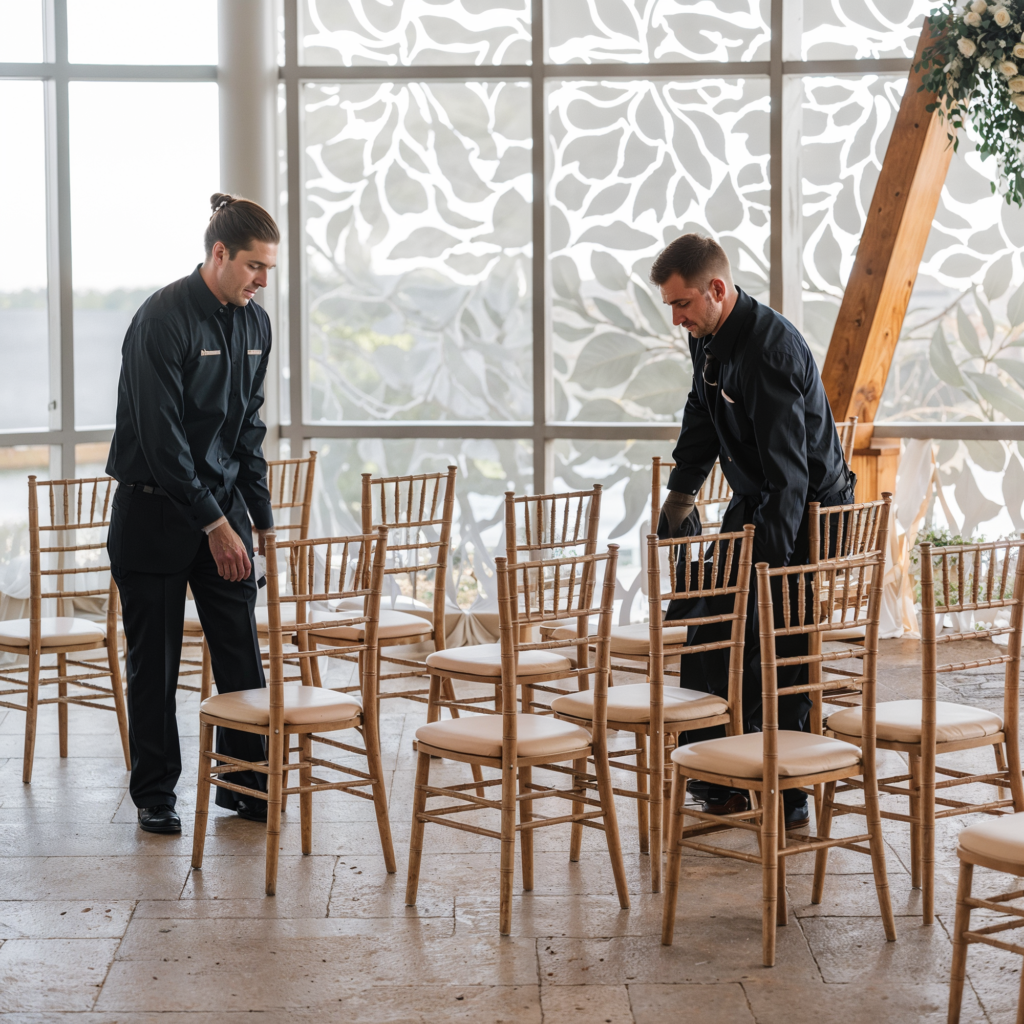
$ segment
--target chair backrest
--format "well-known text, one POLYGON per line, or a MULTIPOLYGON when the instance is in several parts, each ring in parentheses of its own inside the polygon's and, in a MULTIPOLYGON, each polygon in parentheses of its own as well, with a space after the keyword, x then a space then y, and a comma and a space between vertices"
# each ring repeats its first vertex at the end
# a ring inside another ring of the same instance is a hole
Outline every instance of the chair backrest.
POLYGON ((935 547, 926 542, 920 545, 921 620, 923 725, 934 736, 936 689, 936 674, 1004 664, 1004 729, 1008 742, 1017 742, 1018 706, 1022 627, 1024 620, 1024 540, 1016 539, 961 545, 935 547), (972 639, 982 639, 1002 635, 1009 636, 1005 653, 989 658, 937 665, 937 646, 972 639), (938 620, 947 616, 972 614, 988 621, 988 628, 978 629, 967 627, 961 621, 955 632, 939 635, 938 620), (997 623, 997 612, 1009 621, 1002 625, 997 623))
MULTIPOLYGON (((717 459, 697 495, 695 506, 699 511, 703 527, 716 528, 721 526, 721 518, 722 506, 727 505, 734 494, 717 459), (713 506, 714 510, 713 515, 708 509, 713 506)), ((654 457, 652 463, 651 533, 656 533, 662 505, 662 484, 663 470, 671 471, 675 464, 673 460, 654 457)))
MULTIPOLYGON (((316 650, 310 651, 305 635, 312 629, 364 625, 364 638, 361 644, 346 640, 339 644, 347 655, 370 652, 360 660, 360 686, 365 709, 376 708, 377 670, 376 653, 380 600, 389 531, 383 527, 369 535, 278 541, 274 533, 268 534, 266 549, 268 565, 278 565, 278 555, 289 565, 289 593, 281 594, 277 573, 267 572, 267 595, 270 655, 270 699, 272 722, 275 708, 283 707, 284 662, 281 606, 295 605, 295 623, 287 622, 288 633, 297 635, 299 651, 288 653, 288 659, 307 660, 313 657, 329 656, 332 648, 319 639, 316 650), (337 617, 325 620, 320 612, 311 617, 310 610, 312 604, 339 608, 337 617), (360 610, 349 612, 343 603, 347 599, 357 599, 360 610)), ((303 671, 302 678, 308 678, 308 671, 303 671)))
POLYGON ((667 601, 694 599, 715 600, 714 614, 684 619, 687 628, 714 623, 731 623, 729 639, 686 646, 672 645, 672 655, 684 656, 723 648, 729 650, 728 698, 732 728, 737 734, 742 732, 742 679, 745 630, 750 582, 754 525, 747 525, 742 532, 703 535, 660 540, 655 534, 648 535, 648 594, 655 595, 650 602, 650 676, 652 705, 663 703, 664 668, 663 619, 662 604, 667 601), (660 549, 667 549, 668 590, 665 585, 660 549), (691 568, 685 579, 679 580, 677 567, 680 563, 691 568))
POLYGON ((892 498, 891 492, 884 492, 880 500, 839 506, 822 506, 815 501, 808 504, 808 561, 812 563, 828 558, 847 557, 886 549, 892 498))
POLYGON ((858 417, 854 416, 845 421, 837 422, 836 426, 843 452, 844 458, 848 466, 851 464, 855 442, 858 417))
MULTIPOLYGON (((577 689, 588 689, 593 678, 595 695, 592 734, 595 756, 602 751, 606 742, 607 696, 610 672, 610 640, 615 589, 618 545, 610 545, 605 554, 594 553, 514 563, 503 557, 496 558, 501 656, 501 705, 503 716, 503 758, 515 756, 517 703, 519 683, 516 670, 520 652, 575 648, 576 665, 561 675, 559 679, 577 679, 577 689), (577 636, 561 640, 523 642, 521 626, 527 623, 560 620, 572 615, 578 620, 577 636), (600 589, 595 587, 596 573, 603 562, 604 572, 600 589), (588 633, 592 615, 597 618, 597 632, 588 633), (593 647, 595 654, 593 665, 589 663, 588 652, 593 647)), ((524 701, 524 711, 528 710, 530 702, 524 701)))
POLYGON ((106 543, 113 498, 118 483, 111 477, 103 477, 39 481, 34 475, 28 477, 28 505, 30 560, 30 620, 37 625, 42 618, 44 601, 54 601, 57 615, 73 616, 74 602, 89 598, 107 597, 107 626, 116 625, 117 609, 117 590, 110 577, 106 543))
POLYGON ((762 674, 762 728, 764 735, 764 777, 766 787, 777 788, 778 770, 778 698, 797 693, 815 694, 833 686, 814 671, 817 666, 859 658, 860 673, 849 678, 849 686, 861 694, 863 733, 861 743, 866 782, 874 778, 875 716, 878 637, 884 556, 880 550, 844 558, 828 559, 811 564, 770 569, 767 563, 756 564, 758 609, 762 674), (864 644, 821 652, 820 637, 831 630, 836 613, 850 608, 851 620, 864 626, 864 644), (808 665, 808 681, 802 684, 778 687, 778 667, 808 665), (778 655, 777 646, 779 638, 807 637, 807 653, 778 655))
POLYGON ((279 535, 286 530, 291 537, 297 534, 298 539, 305 539, 308 535, 312 502, 317 452, 311 451, 307 458, 293 458, 268 461, 268 486, 271 496, 271 504, 275 513, 286 512, 284 516, 275 515, 275 532, 279 535))
POLYGON ((443 649, 447 575, 455 497, 456 466, 449 466, 446 472, 427 474, 374 478, 369 474, 362 474, 361 516, 363 533, 369 534, 383 526, 389 530, 388 561, 385 570, 385 584, 392 583, 390 595, 386 587, 381 598, 385 607, 404 598, 412 608, 430 607, 436 648, 443 649))
POLYGON ((578 553, 592 554, 596 551, 603 486, 599 484, 590 490, 539 495, 517 495, 510 491, 505 493, 505 524, 506 558, 509 563, 544 560, 578 553))

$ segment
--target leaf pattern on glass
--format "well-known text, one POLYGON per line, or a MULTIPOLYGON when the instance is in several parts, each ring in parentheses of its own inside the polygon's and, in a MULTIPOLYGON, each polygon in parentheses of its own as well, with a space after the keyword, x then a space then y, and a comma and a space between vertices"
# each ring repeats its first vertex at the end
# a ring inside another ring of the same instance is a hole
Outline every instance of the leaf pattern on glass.
POLYGON ((717 0, 547 0, 548 60, 553 63, 728 61, 769 59, 770 0, 736 0, 725 9, 717 0))
POLYGON ((300 0, 300 61, 306 65, 342 66, 483 65, 530 64, 531 30, 529 0, 389 0, 300 0))
POLYGON ((802 0, 802 58, 806 60, 910 57, 914 54, 925 16, 935 5, 933 0, 802 0))
POLYGON ((531 416, 531 258, 530 91, 527 83, 305 84, 303 95, 305 157, 303 209, 307 251, 311 416, 314 421, 397 419, 529 420, 531 416))
POLYGON ((532 443, 520 440, 378 439, 329 439, 311 440, 311 446, 318 454, 311 536, 339 536, 360 531, 361 473, 368 472, 377 477, 444 472, 450 464, 459 467, 447 586, 448 600, 464 609, 497 610, 497 599, 494 557, 504 554, 504 493, 510 489, 522 494, 532 489, 532 443))
POLYGON ((769 220, 767 79, 754 78, 670 82, 658 81, 562 82, 549 92, 551 318, 556 419, 589 421, 674 420, 684 404, 691 373, 686 335, 675 327, 648 275, 654 258, 666 242, 689 230, 714 235, 728 251, 738 284, 761 300, 767 297, 769 220))

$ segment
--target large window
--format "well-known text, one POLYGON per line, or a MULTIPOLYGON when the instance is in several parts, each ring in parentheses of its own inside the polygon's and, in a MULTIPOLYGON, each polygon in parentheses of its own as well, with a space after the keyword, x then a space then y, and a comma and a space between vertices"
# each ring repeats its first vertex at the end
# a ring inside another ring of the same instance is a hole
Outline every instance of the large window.
MULTIPOLYGON (((727 5, 698 0, 401 0, 279 0, 279 216, 285 236, 275 301, 281 392, 272 438, 293 453, 318 445, 324 470, 319 516, 343 525, 360 472, 403 472, 457 462, 470 480, 459 506, 460 556, 468 566, 495 540, 495 501, 507 487, 541 490, 606 484, 605 533, 621 545, 623 615, 637 592, 650 455, 669 452, 691 373, 685 337, 672 326, 647 275, 658 249, 683 230, 710 231, 727 246, 741 286, 801 326, 820 360, 824 357, 929 0, 737 0, 727 5)), ((0 7, 0 128, 19 159, 0 161, 0 262, 0 346, 8 372, 0 405, 0 447, 49 451, 52 474, 99 467, 112 420, 120 343, 129 318, 145 295, 198 263, 207 196, 218 187, 216 0, 25 0, 0 7)), ((965 137, 952 166, 879 418, 1024 420, 1024 375, 1017 338, 1024 319, 1024 217, 988 190, 993 173, 965 137)), ((980 475, 1012 454, 977 444, 968 453, 980 475)), ((963 464, 963 448, 944 453, 946 473, 963 464)))

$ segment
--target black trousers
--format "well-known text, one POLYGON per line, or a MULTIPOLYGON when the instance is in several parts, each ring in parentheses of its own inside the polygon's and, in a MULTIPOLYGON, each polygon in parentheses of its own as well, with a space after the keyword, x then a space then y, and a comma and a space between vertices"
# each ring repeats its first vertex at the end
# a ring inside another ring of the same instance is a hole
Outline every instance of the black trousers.
MULTIPOLYGON (((182 767, 176 716, 176 691, 180 660, 187 585, 191 587, 210 652, 215 682, 220 693, 265 686, 254 610, 258 588, 254 578, 234 583, 220 577, 205 536, 190 564, 178 572, 164 574, 127 570, 112 564, 112 574, 120 592, 127 647, 127 701, 131 763, 130 793, 137 808, 176 803, 175 789, 182 767)), ((261 761, 266 757, 263 737, 233 730, 218 729, 216 750, 248 761, 261 761)), ((232 782, 265 791, 266 776, 249 770, 222 776, 232 782)), ((233 809, 239 798, 229 790, 216 788, 216 804, 233 809)))
MULTIPOLYGON (((745 634, 743 677, 743 716, 745 732, 761 731, 762 687, 756 575, 752 566, 745 634)), ((727 697, 729 649, 687 655, 681 659, 682 675, 679 685, 727 697)), ((812 701, 806 693, 781 696, 778 700, 778 721, 780 730, 807 731, 812 701)), ((671 601, 665 615, 665 621, 718 614, 728 611, 732 599, 724 599, 722 607, 713 607, 713 602, 702 600, 671 601)), ((721 532, 738 532, 752 520, 758 501, 736 495, 723 517, 721 532)), ((731 623, 704 624, 688 632, 687 646, 727 640, 731 631, 731 623)), ((693 780, 687 788, 698 800, 721 799, 737 790, 693 780)), ((849 473, 850 479, 819 501, 823 507, 853 503, 855 478, 849 473)), ((779 637, 776 647, 777 657, 789 657, 807 654, 807 637, 779 637)), ((798 565, 807 562, 809 556, 807 516, 805 512, 797 533, 794 552, 789 564, 798 565)), ((779 689, 807 682, 807 665, 779 667, 777 676, 779 689)), ((681 732, 679 746, 725 736, 725 726, 681 732)), ((787 790, 782 793, 786 809, 806 807, 806 794, 799 790, 787 790)), ((700 533, 699 520, 693 517, 684 524, 683 532, 700 533)), ((690 573, 693 567, 680 564, 676 573, 690 573)), ((828 554, 834 553, 834 536, 829 539, 828 554)), ((737 571, 738 556, 734 561, 733 574, 737 571)))

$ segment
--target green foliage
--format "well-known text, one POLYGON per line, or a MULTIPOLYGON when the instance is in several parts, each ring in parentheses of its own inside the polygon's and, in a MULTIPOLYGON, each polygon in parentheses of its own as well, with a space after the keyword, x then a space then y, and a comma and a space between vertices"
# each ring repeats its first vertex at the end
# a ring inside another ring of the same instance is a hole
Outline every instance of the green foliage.
POLYGON ((995 156, 1001 188, 1007 202, 1024 206, 1024 76, 1018 72, 1024 65, 1021 0, 1005 0, 991 5, 984 0, 973 0, 960 9, 952 0, 945 0, 927 18, 934 42, 926 48, 914 70, 923 72, 921 90, 935 93, 938 99, 926 109, 935 110, 949 123, 948 136, 955 150, 966 119, 970 119, 980 142, 979 150, 981 157, 995 156))

